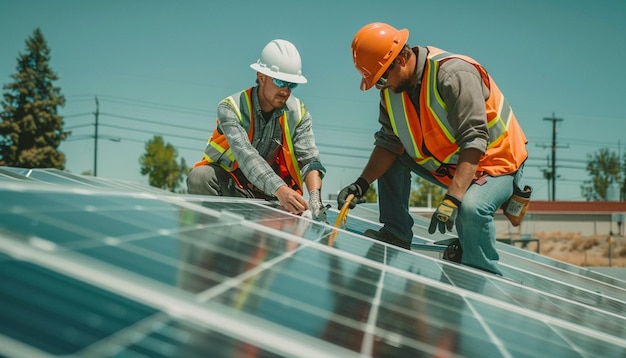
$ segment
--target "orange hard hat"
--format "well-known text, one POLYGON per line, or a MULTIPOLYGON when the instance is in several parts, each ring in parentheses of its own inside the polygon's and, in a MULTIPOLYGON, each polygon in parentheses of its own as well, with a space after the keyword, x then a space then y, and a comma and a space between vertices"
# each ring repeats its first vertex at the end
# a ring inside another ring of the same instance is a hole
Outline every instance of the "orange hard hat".
POLYGON ((368 90, 377 82, 400 52, 406 43, 410 32, 406 29, 399 30, 385 23, 376 22, 363 26, 356 34, 352 43, 352 56, 356 69, 362 74, 361 90, 368 90))

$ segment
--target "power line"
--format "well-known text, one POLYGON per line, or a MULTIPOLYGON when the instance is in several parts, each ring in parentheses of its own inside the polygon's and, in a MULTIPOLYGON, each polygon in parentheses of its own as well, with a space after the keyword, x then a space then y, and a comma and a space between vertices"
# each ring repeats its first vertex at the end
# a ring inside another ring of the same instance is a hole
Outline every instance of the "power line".
MULTIPOLYGON (((107 124, 101 124, 101 126, 106 127, 119 129, 132 131, 157 135, 161 135, 179 138, 183 139, 196 140, 201 140, 199 137, 195 136, 189 136, 174 134, 172 133, 156 132, 152 130, 134 129, 132 128, 115 125, 107 124)), ((206 142, 206 139, 202 139, 203 142, 206 142)))
POLYGON ((132 100, 119 97, 105 95, 100 97, 107 98, 110 102, 122 104, 128 104, 140 107, 157 109, 167 111, 178 113, 182 113, 204 115, 210 114, 206 109, 196 108, 191 108, 187 106, 172 105, 168 104, 139 100, 132 100))
POLYGON ((88 124, 83 124, 70 126, 66 126, 65 129, 68 130, 77 129, 86 127, 90 127, 94 125, 93 123, 86 123, 88 124))
POLYGON ((89 112, 87 113, 83 113, 68 115, 63 115, 64 120, 65 119, 68 118, 80 117, 90 115, 93 113, 89 112))
POLYGON ((160 122, 152 120, 138 118, 108 113, 103 112, 102 115, 110 117, 125 119, 140 122, 153 124, 173 127, 178 128, 187 129, 197 131, 204 131, 204 129, 200 129, 197 127, 185 126, 177 124, 173 124, 160 122))

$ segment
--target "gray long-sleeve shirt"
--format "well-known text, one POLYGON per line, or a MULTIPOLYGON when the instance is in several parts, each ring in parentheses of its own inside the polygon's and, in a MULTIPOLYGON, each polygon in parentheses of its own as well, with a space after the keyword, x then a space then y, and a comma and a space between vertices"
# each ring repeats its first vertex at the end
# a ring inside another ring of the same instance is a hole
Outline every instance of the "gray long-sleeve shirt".
MULTIPOLYGON (((471 63, 458 59, 451 59, 446 61, 439 67, 437 88, 448 109, 448 119, 455 131, 455 139, 461 150, 472 148, 485 152, 487 147, 489 136, 487 121, 485 101, 489 95, 489 91, 482 80, 479 72, 471 63)), ((379 121, 381 128, 375 135, 375 145, 382 147, 395 153, 400 154, 404 152, 404 147, 397 136, 393 132, 388 114, 383 105, 381 91, 381 99, 379 121)), ((422 78, 428 50, 424 47, 416 46, 413 50, 417 57, 416 85, 408 93, 415 108, 420 114, 419 99, 422 78)))
MULTIPOLYGON (((248 140, 248 134, 241 124, 236 114, 230 106, 222 102, 218 105, 217 112, 218 126, 227 139, 233 154, 244 176, 255 186, 268 195, 273 196, 277 189, 285 183, 283 179, 275 173, 269 163, 273 163, 282 143, 282 129, 278 121, 283 112, 283 108, 274 110, 268 120, 264 118, 258 99, 258 87, 255 87, 251 95, 255 120, 252 141, 248 140)), ((320 161, 318 149, 316 145, 312 125, 312 116, 305 106, 303 118, 292 133, 294 152, 300 168, 303 180, 311 170, 317 170, 323 178, 325 170, 320 161)))

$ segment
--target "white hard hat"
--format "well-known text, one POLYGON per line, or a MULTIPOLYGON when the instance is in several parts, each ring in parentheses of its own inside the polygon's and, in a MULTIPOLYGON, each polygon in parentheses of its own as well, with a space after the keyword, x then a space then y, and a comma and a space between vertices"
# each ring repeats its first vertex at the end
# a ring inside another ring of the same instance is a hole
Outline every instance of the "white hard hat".
POLYGON ((269 42, 263 49, 257 62, 250 65, 251 68, 267 76, 281 80, 294 83, 307 83, 307 79, 302 74, 302 70, 301 59, 298 51, 294 45, 288 41, 280 39, 276 39, 269 42))

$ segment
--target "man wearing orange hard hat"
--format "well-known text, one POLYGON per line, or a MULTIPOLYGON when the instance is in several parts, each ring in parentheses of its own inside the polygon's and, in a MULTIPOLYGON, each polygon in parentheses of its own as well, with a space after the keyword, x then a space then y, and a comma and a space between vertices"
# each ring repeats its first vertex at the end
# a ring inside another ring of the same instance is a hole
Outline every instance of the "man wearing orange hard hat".
POLYGON ((410 250, 414 221, 408 210, 412 172, 429 181, 447 189, 444 199, 433 214, 428 230, 431 235, 438 229, 442 235, 456 227, 462 255, 458 262, 502 276, 498 266, 499 256, 495 248, 496 236, 494 214, 501 207, 505 208, 513 194, 522 192, 519 188, 523 163, 527 159, 526 138, 508 103, 492 78, 482 66, 470 57, 454 54, 435 47, 408 46, 409 30, 397 29, 385 23, 372 23, 360 28, 352 41, 352 57, 356 68, 362 76, 360 90, 367 90, 375 86, 380 92, 379 121, 381 128, 375 135, 375 145, 368 162, 357 180, 340 191, 337 202, 341 208, 350 193, 356 195, 349 207, 354 207, 373 181, 378 180, 380 217, 383 226, 379 231, 367 230, 364 235, 410 250))

